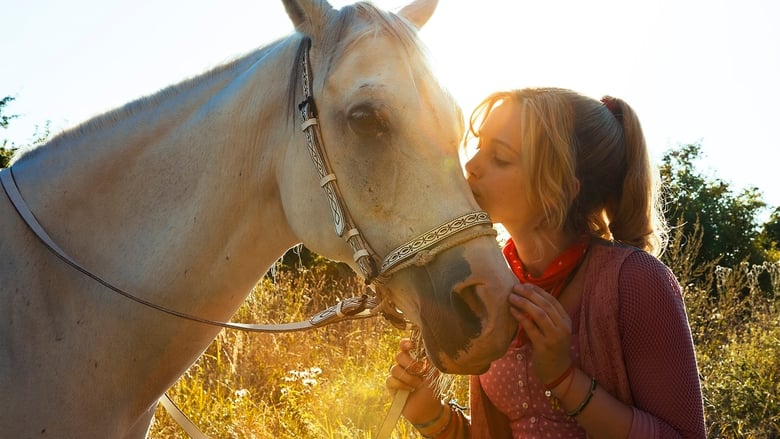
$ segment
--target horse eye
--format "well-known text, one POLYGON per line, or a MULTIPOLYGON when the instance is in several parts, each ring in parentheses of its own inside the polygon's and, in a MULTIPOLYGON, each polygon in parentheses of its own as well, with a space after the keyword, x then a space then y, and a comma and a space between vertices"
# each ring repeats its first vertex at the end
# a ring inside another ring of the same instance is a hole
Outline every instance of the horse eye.
POLYGON ((386 134, 389 130, 389 125, 385 116, 380 110, 374 107, 366 105, 362 105, 355 108, 349 113, 348 122, 352 131, 361 136, 365 136, 380 137, 386 134))

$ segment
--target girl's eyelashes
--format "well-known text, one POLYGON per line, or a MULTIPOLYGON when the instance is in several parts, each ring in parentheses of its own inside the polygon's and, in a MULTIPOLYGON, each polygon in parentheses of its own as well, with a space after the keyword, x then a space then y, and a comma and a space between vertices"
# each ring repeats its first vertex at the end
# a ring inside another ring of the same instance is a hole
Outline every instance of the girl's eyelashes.
POLYGON ((496 163, 497 166, 502 167, 510 165, 511 163, 507 161, 503 160, 496 155, 495 154, 492 156, 492 160, 496 163))
POLYGON ((476 153, 478 151, 482 153, 487 155, 492 162, 496 164, 496 166, 503 167, 511 165, 511 161, 505 158, 500 156, 499 152, 499 148, 494 145, 489 144, 485 144, 481 138, 477 138, 474 148, 476 153))

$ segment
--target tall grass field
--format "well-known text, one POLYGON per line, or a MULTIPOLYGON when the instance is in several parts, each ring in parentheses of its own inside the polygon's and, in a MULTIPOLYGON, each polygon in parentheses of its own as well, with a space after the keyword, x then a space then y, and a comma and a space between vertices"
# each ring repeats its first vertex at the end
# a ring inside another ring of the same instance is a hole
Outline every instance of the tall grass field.
MULTIPOLYGON (((410 335, 379 318, 340 323, 311 331, 275 335, 223 330, 207 350, 169 392, 173 400, 210 438, 280 438, 313 439, 374 437, 391 403, 384 384, 401 338, 410 335)), ((780 438, 780 308, 780 263, 752 266, 722 267, 712 264, 701 267, 690 266, 691 253, 696 251, 695 242, 671 247, 664 259, 681 281, 694 339, 705 400, 708 438, 780 438)), ((334 269, 333 264, 280 271, 260 281, 235 316, 233 321, 273 323, 302 320, 344 298, 362 294, 365 288, 357 278, 334 269)), ((158 406, 149 438, 188 438, 185 432, 158 406)), ((468 400, 467 379, 458 376, 453 387, 453 397, 465 404, 468 400)), ((420 437, 404 419, 398 422, 393 437, 399 439, 420 437)))

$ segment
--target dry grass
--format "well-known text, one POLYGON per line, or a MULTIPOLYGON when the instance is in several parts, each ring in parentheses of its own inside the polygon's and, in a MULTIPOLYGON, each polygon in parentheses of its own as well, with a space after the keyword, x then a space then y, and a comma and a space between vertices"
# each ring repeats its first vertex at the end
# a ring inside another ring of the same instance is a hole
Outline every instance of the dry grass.
MULTIPOLYGON (((391 404, 383 383, 396 352, 399 339, 407 335, 379 318, 338 324, 322 329, 282 335, 248 334, 231 330, 224 330, 169 394, 211 438, 372 438, 391 404)), ((704 389, 708 438, 780 438, 780 308, 780 263, 726 268, 711 264, 700 268, 689 265, 698 243, 695 239, 678 240, 666 256, 668 265, 679 275, 684 291, 704 389)), ((277 322, 301 320, 343 298, 361 294, 364 288, 353 276, 335 275, 332 270, 317 267, 292 274, 280 271, 274 281, 262 280, 236 315, 234 321, 277 322)), ((158 407, 150 438, 186 438, 185 433, 158 407)), ((401 419, 393 436, 398 439, 419 437, 409 424, 401 419)), ((461 402, 467 401, 467 382, 462 376, 455 381, 454 396, 461 402)))
MULTIPOLYGON (((216 438, 372 438, 391 404, 384 382, 397 350, 398 341, 409 333, 400 331, 379 317, 336 324, 326 328, 287 334, 251 334, 225 329, 169 393, 181 408, 209 437, 216 438)), ((277 322, 301 320, 343 298, 362 294, 363 285, 352 276, 335 279, 322 272, 302 271, 294 275, 279 271, 274 282, 266 279, 259 283, 235 317, 234 321, 277 322)), ((158 407, 150 438, 187 438, 185 434, 162 409, 158 407)), ((404 420, 398 423, 394 438, 418 437, 404 420)), ((456 386, 462 398, 467 396, 466 380, 462 378, 456 386)))

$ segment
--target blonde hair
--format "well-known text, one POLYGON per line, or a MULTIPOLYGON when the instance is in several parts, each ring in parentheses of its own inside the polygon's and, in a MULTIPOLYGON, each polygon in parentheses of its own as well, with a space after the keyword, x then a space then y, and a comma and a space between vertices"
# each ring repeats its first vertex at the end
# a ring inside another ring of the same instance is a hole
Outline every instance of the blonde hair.
POLYGON ((516 125, 522 138, 525 187, 534 189, 523 192, 529 202, 542 208, 544 225, 559 228, 570 228, 578 232, 637 247, 657 256, 661 254, 666 244, 668 229, 659 200, 658 174, 651 164, 640 123, 632 108, 620 99, 605 97, 599 101, 566 89, 550 88, 529 88, 493 93, 479 104, 470 117, 468 136, 478 137, 480 128, 491 112, 501 104, 517 105, 521 113, 516 125))

